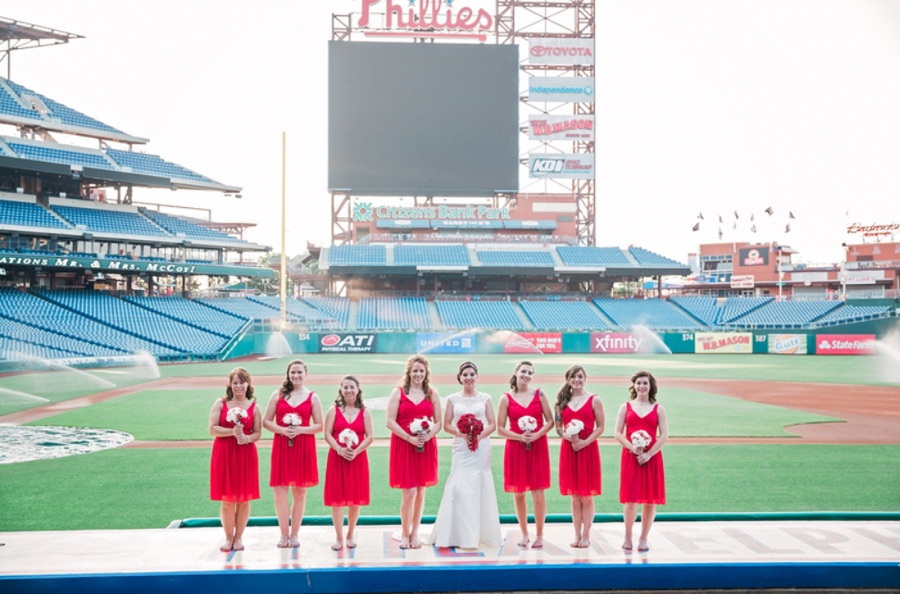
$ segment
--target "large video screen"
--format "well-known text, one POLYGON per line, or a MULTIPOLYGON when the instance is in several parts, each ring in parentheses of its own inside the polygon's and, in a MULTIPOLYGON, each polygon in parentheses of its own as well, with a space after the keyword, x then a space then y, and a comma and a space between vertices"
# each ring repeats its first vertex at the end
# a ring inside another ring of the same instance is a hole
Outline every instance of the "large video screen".
POLYGON ((355 195, 442 196, 488 196, 496 192, 518 191, 518 98, 518 51, 517 46, 407 43, 350 42, 332 41, 329 45, 329 191, 349 191, 355 195))

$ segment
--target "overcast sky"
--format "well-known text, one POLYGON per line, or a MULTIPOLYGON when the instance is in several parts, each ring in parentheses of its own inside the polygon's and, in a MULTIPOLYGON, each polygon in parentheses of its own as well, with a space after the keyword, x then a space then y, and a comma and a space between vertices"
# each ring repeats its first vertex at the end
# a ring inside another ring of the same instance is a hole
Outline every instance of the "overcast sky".
MULTIPOLYGON (((778 241, 800 251, 800 262, 839 262, 842 257, 841 243, 862 241, 845 233, 847 223, 900 223, 900 2, 893 0, 617 0, 597 2, 597 245, 625 247, 634 243, 683 262, 702 243, 722 241, 778 241), (702 212, 699 231, 691 231, 702 212)), ((238 1, 4 0, 0 15, 86 36, 67 45, 13 53, 12 79, 131 134, 151 139, 145 150, 243 190, 243 200, 198 192, 136 191, 136 200, 212 208, 214 220, 257 222, 246 238, 280 249, 281 134, 288 133, 288 255, 304 251, 307 241, 328 246, 331 237, 330 198, 327 189, 327 51, 332 13, 359 12, 362 0, 238 1)), ((457 0, 473 7, 485 2, 457 0)))

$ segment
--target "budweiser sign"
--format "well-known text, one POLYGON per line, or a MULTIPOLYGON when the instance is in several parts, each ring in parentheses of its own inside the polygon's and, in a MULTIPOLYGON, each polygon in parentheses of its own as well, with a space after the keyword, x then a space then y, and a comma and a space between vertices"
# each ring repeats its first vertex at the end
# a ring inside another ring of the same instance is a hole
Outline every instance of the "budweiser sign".
POLYGON ((466 6, 458 7, 454 0, 407 0, 403 1, 385 0, 362 0, 362 9, 358 24, 360 28, 372 27, 372 16, 383 14, 383 30, 364 32, 366 36, 383 36, 476 38, 483 42, 487 40, 487 34, 493 32, 494 16, 484 9, 476 9, 466 6))
POLYGON ((853 223, 847 227, 847 234, 861 234, 867 237, 871 237, 887 235, 892 235, 900 230, 900 224, 895 223, 885 224, 877 224, 865 225, 858 223, 853 223))

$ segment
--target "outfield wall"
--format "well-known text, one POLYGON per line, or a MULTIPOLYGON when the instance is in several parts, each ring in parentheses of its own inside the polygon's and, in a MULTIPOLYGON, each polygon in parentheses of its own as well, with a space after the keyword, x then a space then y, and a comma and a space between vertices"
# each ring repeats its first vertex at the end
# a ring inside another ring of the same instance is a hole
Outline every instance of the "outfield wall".
POLYGON ((311 333, 289 328, 282 334, 269 332, 248 334, 232 351, 231 356, 236 357, 263 353, 284 354, 288 348, 291 353, 419 353, 446 354, 488 353, 501 354, 651 354, 664 353, 687 354, 739 354, 826 355, 870 355, 875 353, 875 341, 900 324, 895 319, 813 330, 719 331, 655 333, 645 329, 626 332, 524 332, 498 331, 444 332, 345 332, 311 333), (272 351, 273 344, 282 345, 283 351, 272 351))

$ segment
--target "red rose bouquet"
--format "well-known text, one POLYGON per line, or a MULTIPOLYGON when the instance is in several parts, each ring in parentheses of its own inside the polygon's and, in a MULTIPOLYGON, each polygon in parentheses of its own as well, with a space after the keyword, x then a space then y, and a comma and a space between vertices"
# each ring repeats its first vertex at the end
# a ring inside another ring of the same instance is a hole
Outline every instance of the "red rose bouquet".
POLYGON ((482 422, 476 418, 474 414, 464 414, 459 419, 457 423, 457 427, 461 434, 465 436, 472 436, 468 441, 468 446, 471 451, 476 451, 478 446, 477 436, 482 432, 484 428, 482 422))

